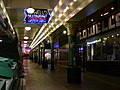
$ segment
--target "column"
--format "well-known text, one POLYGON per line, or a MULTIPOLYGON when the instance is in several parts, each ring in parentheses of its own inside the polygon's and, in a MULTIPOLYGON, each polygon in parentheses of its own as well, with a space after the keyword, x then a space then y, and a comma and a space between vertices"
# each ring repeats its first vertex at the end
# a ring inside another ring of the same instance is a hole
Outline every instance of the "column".
POLYGON ((54 68, 54 45, 53 38, 54 37, 50 36, 50 40, 51 50, 51 71, 52 71, 56 70, 54 68))
POLYGON ((43 41, 42 44, 43 49, 42 54, 42 68, 48 68, 48 62, 45 58, 45 45, 43 41))
POLYGON ((34 50, 33 51, 33 63, 35 61, 35 57, 34 50))
POLYGON ((74 38, 73 40, 74 36, 72 35, 68 35, 68 46, 69 44, 68 51, 68 58, 69 66, 74 66, 74 60, 73 62, 74 56, 74 51, 73 53, 74 49, 73 51, 74 47, 73 49, 74 43, 74 38))
POLYGON ((45 58, 45 46, 43 41, 42 43, 42 59, 44 62, 45 58))
POLYGON ((65 23, 64 27, 65 26, 67 30, 68 40, 68 59, 69 65, 67 69, 67 79, 68 83, 80 83, 81 81, 81 67, 75 66, 74 63, 76 62, 75 57, 75 52, 76 54, 75 49, 76 48, 75 45, 76 47, 75 42, 75 37, 74 39, 75 35, 75 28, 77 24, 76 22, 69 22, 65 23))
POLYGON ((38 46, 38 63, 40 66, 40 43, 38 46))
POLYGON ((86 70, 86 66, 87 56, 87 49, 86 51, 87 48, 85 43, 83 46, 83 72, 87 71, 86 70))
POLYGON ((42 58, 43 54, 42 49, 42 47, 43 49, 42 44, 40 44, 40 62, 44 61, 43 60, 42 58))
POLYGON ((75 29, 74 25, 75 27, 75 23, 71 22, 68 22, 64 24, 66 25, 63 26, 65 26, 67 30, 68 40, 68 58, 69 66, 74 66, 74 60, 73 62, 74 56, 74 51, 73 53, 75 44, 74 39, 75 41, 74 36, 75 32, 74 27, 75 29))
POLYGON ((36 47, 34 52, 35 58, 35 63, 38 63, 38 47, 36 47))

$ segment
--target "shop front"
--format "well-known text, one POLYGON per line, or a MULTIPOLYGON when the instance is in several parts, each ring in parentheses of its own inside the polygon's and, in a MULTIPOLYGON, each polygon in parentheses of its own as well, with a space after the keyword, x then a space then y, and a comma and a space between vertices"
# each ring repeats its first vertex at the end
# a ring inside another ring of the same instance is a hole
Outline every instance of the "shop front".
MULTIPOLYGON (((118 9, 114 12, 112 12, 112 11, 114 8, 111 4, 111 13, 109 9, 108 12, 102 14, 99 9, 99 13, 100 14, 96 14, 98 19, 99 20, 93 21, 95 20, 92 16, 88 16, 88 18, 84 20, 89 21, 91 21, 89 25, 88 22, 85 23, 87 24, 83 26, 85 27, 79 28, 79 33, 78 31, 76 37, 77 35, 76 42, 77 40, 77 45, 79 48, 79 58, 86 71, 87 71, 104 74, 106 75, 119 76, 120 76, 120 12, 118 9), (83 43, 85 44, 82 44, 83 43)), ((94 12, 97 13, 98 13, 98 12, 94 12)), ((93 15, 95 15, 94 13, 93 15)))

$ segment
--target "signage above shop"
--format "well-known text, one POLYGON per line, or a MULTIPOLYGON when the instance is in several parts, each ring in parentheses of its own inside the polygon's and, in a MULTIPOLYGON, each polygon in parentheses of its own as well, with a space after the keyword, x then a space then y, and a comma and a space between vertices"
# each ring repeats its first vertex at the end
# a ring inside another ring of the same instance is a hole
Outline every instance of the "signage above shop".
POLYGON ((24 16, 25 16, 23 21, 24 23, 37 24, 42 24, 47 23, 50 17, 50 11, 46 9, 35 9, 35 12, 31 14, 27 13, 27 9, 24 9, 24 16))
POLYGON ((87 46, 88 45, 96 43, 101 42, 101 39, 97 39, 99 40, 90 41, 92 42, 87 42, 87 46))

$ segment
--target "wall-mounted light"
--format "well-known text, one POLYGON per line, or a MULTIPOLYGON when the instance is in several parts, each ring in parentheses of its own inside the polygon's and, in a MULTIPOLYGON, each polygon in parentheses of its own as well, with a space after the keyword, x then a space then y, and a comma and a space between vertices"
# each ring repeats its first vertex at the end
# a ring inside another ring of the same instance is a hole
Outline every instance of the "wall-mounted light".
POLYGON ((15 34, 14 30, 13 33, 14 34, 15 34))
POLYGON ((47 40, 47 44, 51 43, 50 42, 50 40, 47 40))
POLYGON ((111 7, 111 10, 114 10, 114 7, 111 7))
POLYGON ((103 14, 100 15, 103 16, 103 14))
POLYGON ((2 42, 1 38, 0 41, 1 42, 2 42))
POLYGON ((119 34, 116 35, 119 36, 119 34))
POLYGON ((63 34, 66 34, 68 32, 65 30, 64 29, 63 34))
POLYGON ((39 46, 42 47, 42 44, 39 46))
POLYGON ((90 20, 93 21, 93 19, 90 20))

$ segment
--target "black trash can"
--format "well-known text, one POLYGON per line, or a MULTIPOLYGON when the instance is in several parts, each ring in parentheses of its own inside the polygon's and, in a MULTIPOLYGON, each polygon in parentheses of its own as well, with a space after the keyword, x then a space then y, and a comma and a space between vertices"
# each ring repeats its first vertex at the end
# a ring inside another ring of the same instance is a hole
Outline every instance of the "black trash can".
POLYGON ((42 63, 42 68, 48 68, 48 61, 47 60, 43 60, 42 63))
POLYGON ((67 70, 67 79, 68 83, 81 83, 81 67, 68 67, 67 70))

